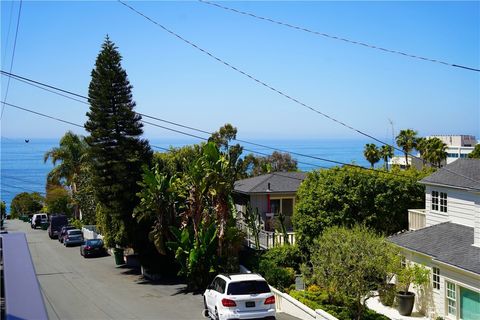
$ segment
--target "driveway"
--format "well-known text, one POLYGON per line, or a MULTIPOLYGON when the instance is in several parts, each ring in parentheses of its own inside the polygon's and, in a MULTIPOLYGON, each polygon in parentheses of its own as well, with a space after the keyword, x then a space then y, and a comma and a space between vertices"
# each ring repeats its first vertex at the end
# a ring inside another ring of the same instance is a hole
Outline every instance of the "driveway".
MULTIPOLYGON (((169 320, 178 319, 204 319, 202 315, 203 305, 203 296, 184 292, 185 284, 173 281, 153 284, 142 281, 137 271, 130 269, 116 267, 112 256, 84 259, 79 253, 79 247, 65 247, 56 240, 51 240, 45 231, 38 229, 32 230, 27 223, 17 220, 7 220, 6 228, 10 231, 18 231, 25 232, 38 279, 42 290, 49 318, 53 320, 60 319, 161 319, 169 320)), ((277 319, 282 320, 297 319, 284 314, 278 314, 277 319)))

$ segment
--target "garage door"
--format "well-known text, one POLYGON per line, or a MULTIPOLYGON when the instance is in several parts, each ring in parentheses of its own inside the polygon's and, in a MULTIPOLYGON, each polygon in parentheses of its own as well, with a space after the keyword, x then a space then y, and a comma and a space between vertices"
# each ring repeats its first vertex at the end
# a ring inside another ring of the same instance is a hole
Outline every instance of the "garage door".
POLYGON ((469 290, 464 288, 460 288, 460 316, 462 320, 476 320, 480 319, 480 293, 469 290))

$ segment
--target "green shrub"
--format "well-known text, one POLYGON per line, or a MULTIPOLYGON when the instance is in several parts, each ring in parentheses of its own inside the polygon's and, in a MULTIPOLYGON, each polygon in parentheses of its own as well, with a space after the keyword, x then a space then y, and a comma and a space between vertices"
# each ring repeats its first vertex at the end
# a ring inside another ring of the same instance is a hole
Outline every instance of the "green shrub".
POLYGON ((265 253, 261 258, 262 262, 264 260, 272 261, 276 265, 282 267, 289 267, 293 269, 298 272, 302 261, 302 256, 298 246, 294 245, 281 245, 283 246, 278 246, 268 250, 265 253))
POLYGON ((290 286, 295 283, 295 272, 293 268, 287 267, 278 266, 275 262, 270 260, 262 259, 259 266, 259 271, 271 286, 275 287, 279 290, 283 291, 290 286))
MULTIPOLYGON (((321 309, 341 320, 347 320, 354 319, 355 317, 354 311, 351 306, 352 302, 341 298, 333 304, 329 300, 328 294, 323 290, 318 287, 313 287, 314 291, 292 291, 288 294, 313 310, 317 309, 321 309)), ((364 309, 360 319, 373 320, 388 320, 389 318, 368 309, 364 309)))

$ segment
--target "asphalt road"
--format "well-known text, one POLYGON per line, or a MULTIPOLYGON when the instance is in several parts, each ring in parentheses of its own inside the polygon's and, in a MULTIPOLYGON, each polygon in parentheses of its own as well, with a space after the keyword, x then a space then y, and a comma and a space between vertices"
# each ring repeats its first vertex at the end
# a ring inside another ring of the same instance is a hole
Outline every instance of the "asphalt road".
MULTIPOLYGON (((8 231, 18 231, 25 232, 38 279, 43 293, 48 315, 51 320, 63 319, 158 319, 173 320, 202 319, 203 301, 203 296, 184 292, 185 284, 181 283, 157 283, 153 284, 143 281, 136 270, 115 267, 113 256, 86 259, 79 255, 79 247, 65 247, 56 240, 51 240, 48 236, 46 231, 38 229, 34 230, 30 228, 29 224, 18 220, 7 220, 6 226, 8 231)), ((288 315, 280 313, 276 316, 278 320, 290 320, 297 319, 288 315)))

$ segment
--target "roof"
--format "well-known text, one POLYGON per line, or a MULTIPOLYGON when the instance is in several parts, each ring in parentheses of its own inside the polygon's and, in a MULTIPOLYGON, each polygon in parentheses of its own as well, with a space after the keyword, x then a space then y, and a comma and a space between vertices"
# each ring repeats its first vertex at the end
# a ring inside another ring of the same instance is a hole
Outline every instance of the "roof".
POLYGON ((474 239, 474 228, 448 222, 445 222, 425 228, 414 231, 410 231, 392 236, 388 240, 401 247, 428 255, 436 260, 480 275, 480 247, 473 247, 474 239))
POLYGON ((295 193, 303 180, 305 179, 307 173, 301 172, 275 172, 272 173, 236 181, 234 187, 234 191, 247 194, 254 193, 295 193))
POLYGON ((230 281, 235 281, 233 282, 242 281, 265 281, 265 279, 259 275, 254 273, 238 273, 234 274, 219 274, 224 277, 230 281))
POLYGON ((434 173, 420 181, 420 183, 427 184, 433 184, 442 185, 465 189, 471 190, 480 191, 480 159, 475 159, 461 158, 453 162, 438 170, 434 173))

